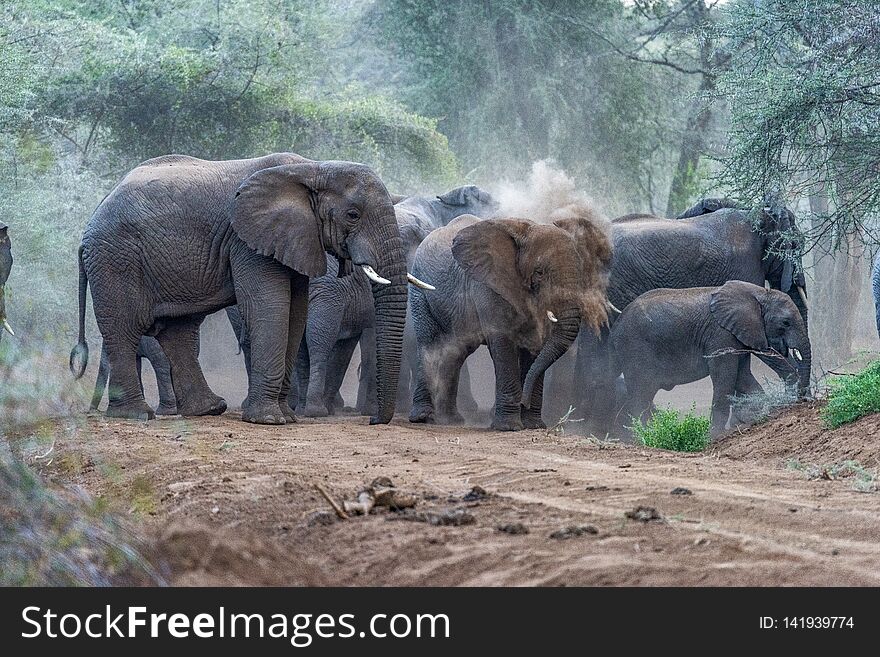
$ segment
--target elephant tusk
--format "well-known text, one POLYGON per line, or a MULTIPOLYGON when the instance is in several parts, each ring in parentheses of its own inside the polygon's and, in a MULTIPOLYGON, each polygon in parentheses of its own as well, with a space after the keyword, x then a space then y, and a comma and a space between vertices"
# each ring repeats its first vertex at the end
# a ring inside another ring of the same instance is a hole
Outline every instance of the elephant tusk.
POLYGON ((380 277, 371 266, 367 265, 362 265, 363 270, 370 280, 375 283, 382 284, 386 285, 391 283, 391 281, 387 279, 380 277))
POLYGON ((764 285, 765 290, 769 291, 771 288, 770 282, 766 279, 765 278, 764 285))
POLYGON ((6 330, 12 337, 15 337, 15 334, 13 330, 6 319, 4 318, 2 322, 2 328, 6 330))
POLYGON ((614 304, 609 301, 611 300, 606 300, 606 302, 609 308, 613 311, 618 314, 622 314, 622 311, 617 308, 614 304))
POLYGON ((410 273, 407 273, 407 279, 409 283, 419 288, 431 291, 435 291, 436 287, 422 281, 414 276, 410 273))
POLYGON ((789 351, 789 356, 792 356, 799 361, 803 360, 802 356, 799 350, 794 348, 790 348, 789 351))
POLYGON ((799 294, 803 302, 805 307, 808 309, 808 302, 807 298, 806 293, 803 287, 798 285, 799 286, 796 286, 799 294))
POLYGON ((547 312, 547 316, 550 321, 554 323, 556 323, 559 321, 553 312, 548 310, 547 312))

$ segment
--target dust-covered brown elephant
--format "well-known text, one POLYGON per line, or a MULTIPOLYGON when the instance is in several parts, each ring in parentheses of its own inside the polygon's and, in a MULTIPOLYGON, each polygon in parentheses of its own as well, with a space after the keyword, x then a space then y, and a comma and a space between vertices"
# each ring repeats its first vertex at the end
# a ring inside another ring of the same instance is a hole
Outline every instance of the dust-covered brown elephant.
POLYGON ((544 372, 571 346, 582 323, 595 332, 607 321, 606 288, 612 251, 606 221, 597 214, 585 212, 582 216, 559 219, 548 225, 520 219, 493 219, 481 221, 468 214, 431 233, 416 251, 414 275, 433 281, 436 291, 410 288, 410 304, 418 342, 419 360, 410 421, 462 422, 455 405, 459 370, 466 357, 482 344, 487 344, 495 367, 496 383, 495 415, 491 426, 499 431, 543 427, 542 412, 544 372))

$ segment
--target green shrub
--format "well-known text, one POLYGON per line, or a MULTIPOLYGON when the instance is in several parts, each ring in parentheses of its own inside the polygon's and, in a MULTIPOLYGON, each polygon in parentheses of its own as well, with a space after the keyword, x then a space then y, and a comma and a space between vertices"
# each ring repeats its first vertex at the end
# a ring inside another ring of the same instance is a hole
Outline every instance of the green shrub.
POLYGON ((860 372, 854 375, 847 375, 836 377, 830 380, 829 385, 830 389, 827 404, 821 411, 821 416, 826 425, 831 428, 836 428, 844 424, 852 422, 868 414, 880 412, 880 361, 875 361, 860 372))
POLYGON ((676 451, 691 452, 703 451, 709 443, 710 418, 696 414, 694 407, 680 418, 678 412, 672 409, 656 409, 646 424, 635 418, 631 429, 637 440, 647 447, 676 451))

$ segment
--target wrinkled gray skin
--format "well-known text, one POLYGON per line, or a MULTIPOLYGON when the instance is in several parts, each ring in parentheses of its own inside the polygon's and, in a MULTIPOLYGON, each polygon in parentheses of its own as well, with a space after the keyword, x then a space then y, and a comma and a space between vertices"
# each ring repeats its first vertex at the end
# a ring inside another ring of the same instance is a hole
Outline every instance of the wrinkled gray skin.
MULTIPOLYGON (((614 253, 608 292, 609 299, 620 311, 644 292, 659 288, 716 287, 730 280, 740 280, 763 286, 766 279, 772 288, 784 291, 798 308, 806 324, 807 310, 796 287, 805 287, 798 245, 791 237, 795 216, 781 203, 767 200, 765 210, 757 209, 758 230, 753 228, 751 213, 735 208, 722 208, 702 214, 707 209, 723 204, 710 199, 702 202, 675 220, 648 215, 628 215, 612 221, 614 253), (789 256, 776 255, 781 251, 789 256)), ((552 372, 552 398, 564 401, 564 408, 554 408, 554 413, 562 411, 571 403, 588 417, 584 429, 602 436, 612 430, 615 382, 611 376, 611 355, 605 334, 599 339, 583 330, 578 340, 574 371, 552 372)), ((616 314, 610 315, 612 326, 616 314)))
POLYGON ((1 325, 6 318, 5 289, 6 283, 9 277, 13 263, 11 247, 11 241, 8 235, 8 227, 4 223, 0 222, 0 340, 2 340, 4 330, 1 325))
MULTIPOLYGON (((137 352, 137 361, 136 365, 139 378, 141 378, 142 368, 142 359, 147 358, 154 370, 158 388, 159 404, 155 411, 156 415, 177 415, 177 407, 172 384, 170 364, 156 337, 141 337, 137 352)), ((110 365, 106 350, 102 348, 101 359, 97 376, 95 388, 89 410, 97 410, 103 398, 109 376, 110 365)))
POLYGON ((390 195, 377 175, 363 164, 312 161, 288 152, 249 160, 211 161, 176 155, 151 159, 131 171, 101 203, 86 227, 80 250, 80 339, 71 354, 71 371, 81 377, 89 354, 84 335, 87 285, 91 285, 94 310, 110 363, 110 399, 107 416, 150 419, 154 414, 144 400, 135 363, 141 335, 156 336, 169 361, 178 411, 183 415, 220 414, 227 404, 210 390, 198 363, 199 328, 206 315, 237 303, 251 346, 251 373, 243 420, 273 425, 295 420, 287 404, 292 368, 305 323, 309 278, 325 275, 327 252, 355 266, 369 266, 392 283, 373 285, 378 341, 378 410, 371 423, 388 423, 393 416, 406 311, 406 281, 405 260, 390 195))
POLYGON ((722 286, 681 289, 658 289, 643 294, 627 306, 610 331, 615 376, 622 372, 626 383, 626 402, 617 419, 625 423, 632 417, 645 419, 653 410, 653 399, 660 389, 670 390, 677 385, 688 384, 710 375, 713 386, 711 425, 713 436, 724 430, 730 414, 730 396, 763 392, 751 372, 749 352, 755 352, 760 359, 804 393, 809 385, 811 348, 805 325, 798 309, 787 294, 741 281, 729 281, 722 286), (790 348, 799 350, 803 361, 788 356, 790 348))
MULTIPOLYGON (((521 220, 499 219, 482 220, 466 214, 430 234, 417 249, 413 270, 414 276, 434 282, 436 292, 410 287, 410 307, 417 339, 419 356, 410 422, 462 423, 456 404, 459 371, 465 359, 482 344, 487 344, 495 367, 496 386, 495 413, 491 428, 502 430, 545 427, 542 417, 544 371, 574 342, 582 318, 596 328, 605 318, 604 287, 598 293, 582 297, 588 276, 595 267, 590 244, 594 233, 582 240, 576 237, 591 228, 574 219, 565 224, 543 225, 521 220), (556 325, 547 318, 549 310, 559 319, 556 325)), ((604 236, 604 268, 610 259, 610 248, 604 236)))
MULTIPOLYGON (((325 416, 342 408, 339 391, 354 350, 360 341, 362 357, 358 409, 362 414, 373 414, 376 402, 376 387, 374 310, 369 281, 360 269, 339 277, 335 268, 328 264, 328 275, 311 280, 309 291, 309 310, 305 336, 299 352, 295 387, 299 394, 291 397, 291 407, 308 417, 325 416)), ((457 216, 469 213, 483 218, 494 213, 498 206, 489 193, 476 186, 463 186, 436 197, 406 197, 393 206, 404 248, 408 270, 412 268, 416 250, 427 235, 435 229, 446 225, 457 216)), ((411 398, 410 382, 416 359, 415 335, 409 313, 404 335, 404 360, 397 397, 397 410, 408 411, 411 398)), ((466 372, 462 376, 466 383, 462 390, 462 401, 469 410, 476 410, 466 372)))

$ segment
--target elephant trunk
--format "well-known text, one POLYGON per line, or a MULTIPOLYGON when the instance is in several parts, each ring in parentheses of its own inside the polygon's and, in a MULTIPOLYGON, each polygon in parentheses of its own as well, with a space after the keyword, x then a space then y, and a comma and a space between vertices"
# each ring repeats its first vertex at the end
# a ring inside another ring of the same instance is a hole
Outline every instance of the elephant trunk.
POLYGON ((408 287, 405 256, 393 210, 388 217, 377 226, 376 243, 381 246, 378 255, 378 272, 384 278, 390 280, 390 284, 372 282, 372 289, 375 311, 376 355, 376 377, 377 413, 370 419, 370 424, 389 423, 394 415, 401 361, 403 337, 406 315, 408 287))
POLYGON ((521 403, 527 409, 531 408, 532 396, 535 385, 538 380, 546 371, 552 365, 565 353, 572 344, 577 336, 580 328, 580 310, 576 307, 572 307, 560 313, 550 337, 544 344, 534 361, 525 378, 521 403))
POLYGON ((798 375, 798 397, 802 399, 809 395, 811 380, 811 345, 808 336, 805 331, 802 338, 800 346, 796 348, 800 350, 801 360, 797 361, 798 375))

